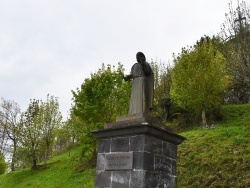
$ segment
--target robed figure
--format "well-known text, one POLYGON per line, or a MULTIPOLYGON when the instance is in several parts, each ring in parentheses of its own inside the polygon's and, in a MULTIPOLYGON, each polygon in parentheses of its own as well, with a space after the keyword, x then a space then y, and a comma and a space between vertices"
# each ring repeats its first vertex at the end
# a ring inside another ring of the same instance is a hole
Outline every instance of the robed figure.
POLYGON ((129 110, 129 111, 128 115, 137 116, 141 116, 145 115, 149 113, 153 106, 153 99, 154 81, 154 77, 153 72, 148 62, 146 62, 146 58, 144 54, 142 52, 138 52, 136 55, 137 63, 134 64, 131 69, 131 73, 130 74, 125 76, 124 79, 126 81, 133 79, 131 95, 129 110))

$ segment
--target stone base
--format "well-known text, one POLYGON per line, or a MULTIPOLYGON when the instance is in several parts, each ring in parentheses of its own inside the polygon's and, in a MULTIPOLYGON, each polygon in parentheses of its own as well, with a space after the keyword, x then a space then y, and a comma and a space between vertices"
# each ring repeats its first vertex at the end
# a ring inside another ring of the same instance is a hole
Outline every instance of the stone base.
POLYGON ((107 124, 105 125, 106 129, 99 131, 93 131, 94 136, 98 139, 98 149, 95 188, 166 188, 164 187, 172 188, 176 188, 176 169, 177 149, 177 145, 181 143, 185 138, 174 133, 169 129, 162 125, 157 125, 145 119, 141 121, 122 120, 124 121, 107 124), (117 162, 114 158, 114 166, 120 166, 117 168, 107 170, 107 159, 106 157, 111 155, 123 157, 124 153, 132 153, 132 157, 131 161, 133 165, 131 169, 123 169, 120 165, 127 162, 123 160, 117 162))
POLYGON ((125 127, 133 126, 144 125, 149 125, 149 124, 160 128, 166 130, 170 132, 172 132, 172 129, 169 127, 162 125, 160 119, 153 118, 152 116, 146 115, 135 115, 133 116, 121 116, 116 119, 116 122, 110 123, 108 123, 104 125, 104 129, 111 129, 125 127))

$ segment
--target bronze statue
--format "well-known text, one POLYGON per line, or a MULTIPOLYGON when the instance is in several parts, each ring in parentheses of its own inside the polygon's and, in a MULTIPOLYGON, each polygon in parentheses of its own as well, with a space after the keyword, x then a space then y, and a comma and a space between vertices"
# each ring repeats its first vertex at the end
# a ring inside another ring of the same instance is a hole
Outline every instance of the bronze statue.
POLYGON ((128 115, 131 115, 142 116, 149 113, 153 106, 153 99, 154 81, 154 77, 153 72, 148 62, 146 62, 146 58, 144 54, 142 52, 138 52, 136 55, 137 63, 134 64, 131 69, 131 73, 130 74, 125 76, 124 79, 126 81, 133 79, 133 80, 130 103, 129 111, 128 115))

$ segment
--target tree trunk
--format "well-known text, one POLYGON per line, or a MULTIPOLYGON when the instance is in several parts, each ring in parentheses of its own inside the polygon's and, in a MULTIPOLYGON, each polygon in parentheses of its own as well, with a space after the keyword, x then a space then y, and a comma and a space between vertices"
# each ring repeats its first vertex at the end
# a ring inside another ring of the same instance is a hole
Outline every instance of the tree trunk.
POLYGON ((37 161, 36 157, 33 157, 32 162, 32 167, 30 168, 35 169, 37 168, 37 163, 36 165, 37 161))
POLYGON ((16 155, 16 142, 17 141, 13 140, 13 152, 11 162, 11 171, 15 171, 15 167, 16 155))
POLYGON ((46 139, 46 143, 45 156, 45 162, 44 160, 45 167, 47 165, 47 161, 49 157, 49 153, 50 143, 48 139, 46 139))
POLYGON ((14 153, 12 156, 11 167, 11 171, 15 171, 15 164, 13 160, 14 156, 14 153))
POLYGON ((206 107, 202 106, 202 123, 205 128, 207 124, 206 117, 205 108, 206 107))

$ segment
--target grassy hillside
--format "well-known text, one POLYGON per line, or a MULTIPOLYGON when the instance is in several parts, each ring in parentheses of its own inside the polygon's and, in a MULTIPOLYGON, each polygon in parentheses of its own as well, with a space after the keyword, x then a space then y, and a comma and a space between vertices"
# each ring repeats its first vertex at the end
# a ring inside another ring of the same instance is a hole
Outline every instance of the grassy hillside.
POLYGON ((230 187, 235 188, 246 187, 250 187, 250 104, 246 105, 230 105, 222 107, 225 120, 219 124, 218 123, 214 129, 201 129, 187 132, 180 134, 188 138, 187 140, 179 146, 178 155, 178 187, 205 187, 203 188, 212 187, 219 187, 223 188, 230 187))
MULTIPOLYGON (((231 188, 250 187, 250 105, 228 105, 223 107, 224 121, 216 124, 216 128, 207 130, 202 128, 186 132, 180 133, 188 139, 178 147, 178 187, 183 188, 207 188, 212 187, 231 188)), ((81 151, 81 146, 72 151, 70 156, 66 153, 55 157, 50 160, 47 167, 35 171, 28 169, 18 171, 0 176, 0 188, 47 188, 59 188, 63 187, 68 188, 92 188, 94 184, 95 169, 88 169, 82 172, 78 169, 79 158, 81 151)))
POLYGON ((58 156, 52 158, 48 163, 46 167, 41 166, 36 170, 26 169, 18 171, 3 175, 0 175, 0 188, 63 188, 61 187, 70 188, 93 188, 95 173, 95 169, 88 169, 82 172, 81 171, 78 165, 80 160, 81 147, 78 147, 71 151, 70 156, 68 152, 58 156))

